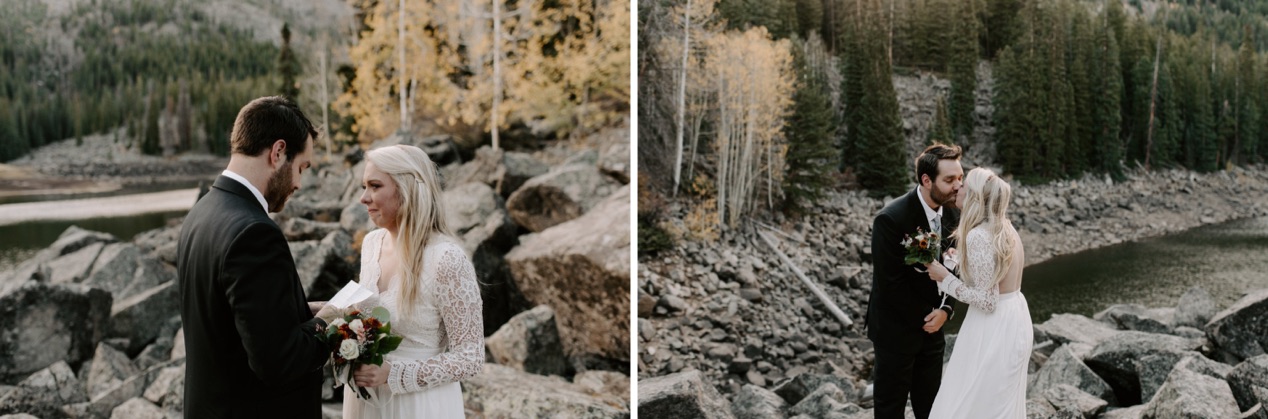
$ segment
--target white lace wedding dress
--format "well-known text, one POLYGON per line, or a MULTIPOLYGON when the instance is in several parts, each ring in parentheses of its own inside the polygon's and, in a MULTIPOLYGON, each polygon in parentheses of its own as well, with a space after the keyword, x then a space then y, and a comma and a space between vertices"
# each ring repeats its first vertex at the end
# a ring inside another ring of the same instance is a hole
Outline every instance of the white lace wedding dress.
POLYGON ((409 317, 403 318, 397 303, 400 281, 393 281, 385 292, 377 295, 380 272, 379 252, 387 234, 383 228, 367 233, 362 246, 361 284, 377 294, 355 306, 365 311, 381 305, 392 313, 392 332, 404 338, 399 348, 387 355, 384 365, 390 365, 388 383, 374 388, 378 399, 372 404, 357 398, 349 387, 345 385, 343 412, 344 419, 403 418, 464 418, 464 405, 459 381, 473 376, 483 370, 484 356, 482 302, 473 265, 460 245, 450 237, 435 236, 425 250, 422 289, 409 317))
POLYGON ((1026 299, 1020 292, 1021 268, 1024 264, 1024 256, 1018 236, 1012 232, 1016 241, 1012 266, 1001 283, 994 282, 995 252, 987 230, 979 225, 967 235, 967 273, 965 281, 950 275, 938 284, 940 289, 969 306, 931 411, 930 419, 958 418, 969 419, 987 419, 994 418, 1025 419, 1027 372, 1033 341, 1033 329, 1026 299), (1000 294, 1001 286, 1011 292, 1000 294))

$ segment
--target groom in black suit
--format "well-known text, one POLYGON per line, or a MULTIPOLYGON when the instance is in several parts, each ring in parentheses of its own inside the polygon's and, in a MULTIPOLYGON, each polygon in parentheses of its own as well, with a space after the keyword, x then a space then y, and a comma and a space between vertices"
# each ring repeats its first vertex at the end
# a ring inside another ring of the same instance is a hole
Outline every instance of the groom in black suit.
MULTIPOLYGON (((934 282, 927 275, 916 270, 922 266, 904 264, 905 249, 901 242, 905 235, 916 236, 917 226, 925 232, 937 230, 943 239, 958 226, 959 212, 954 201, 963 179, 959 147, 936 144, 925 149, 915 160, 918 186, 907 194, 888 203, 874 219, 872 242, 874 274, 866 321, 868 336, 875 348, 874 383, 875 418, 903 418, 908 394, 917 419, 927 419, 940 384, 945 343, 941 327, 953 313, 952 301, 941 296, 934 282)), ((943 250, 949 247, 944 240, 943 250)))
POLYGON ((238 113, 231 136, 232 155, 228 167, 185 217, 179 240, 177 268, 187 358, 184 403, 186 418, 321 418, 322 368, 329 354, 315 334, 327 324, 310 311, 285 237, 267 213, 280 211, 291 194, 299 188, 300 173, 311 165, 314 128, 295 103, 283 97, 262 97, 251 102, 238 113))

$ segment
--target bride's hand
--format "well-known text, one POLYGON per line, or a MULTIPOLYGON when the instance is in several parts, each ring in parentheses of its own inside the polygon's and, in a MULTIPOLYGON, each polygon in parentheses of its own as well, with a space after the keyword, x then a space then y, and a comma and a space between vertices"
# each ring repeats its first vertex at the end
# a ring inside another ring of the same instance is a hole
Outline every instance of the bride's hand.
POLYGON ((942 264, 935 260, 930 263, 926 264, 927 272, 931 279, 935 281, 941 282, 945 277, 949 275, 949 271, 942 264))
POLYGON ((320 311, 326 304, 326 301, 316 301, 312 302, 307 302, 308 306, 313 315, 316 316, 320 311))
POLYGON ((372 387, 385 384, 389 375, 391 365, 386 363, 382 366, 368 364, 359 366, 353 375, 355 384, 362 387, 372 387))

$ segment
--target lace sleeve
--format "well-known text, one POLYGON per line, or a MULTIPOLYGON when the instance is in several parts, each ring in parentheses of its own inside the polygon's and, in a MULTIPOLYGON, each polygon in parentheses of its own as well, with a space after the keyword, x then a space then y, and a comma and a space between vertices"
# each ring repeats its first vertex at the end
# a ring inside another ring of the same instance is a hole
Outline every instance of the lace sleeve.
POLYGON ((966 269, 962 271, 972 281, 972 287, 953 275, 949 275, 939 283, 939 288, 944 292, 970 305, 989 313, 993 312, 998 299, 999 291, 998 285, 994 279, 995 263, 995 253, 985 230, 975 229, 967 235, 966 243, 968 260, 965 261, 966 269))
POLYGON ((447 336, 448 350, 428 359, 415 361, 390 361, 388 384, 394 394, 416 392, 448 383, 460 381, 474 376, 483 370, 484 352, 482 302, 474 268, 462 249, 454 245, 444 251, 437 266, 435 289, 442 325, 447 336))

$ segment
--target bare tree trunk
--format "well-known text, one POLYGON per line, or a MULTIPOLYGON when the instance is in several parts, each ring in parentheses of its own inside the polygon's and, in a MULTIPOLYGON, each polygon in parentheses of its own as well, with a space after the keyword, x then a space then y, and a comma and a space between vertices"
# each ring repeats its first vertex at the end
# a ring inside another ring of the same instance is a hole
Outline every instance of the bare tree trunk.
POLYGON ((891 69, 893 66, 893 57, 894 25, 895 16, 894 7, 895 0, 888 0, 889 4, 889 12, 888 21, 889 28, 887 50, 887 59, 891 69))
POLYGON ((683 41, 683 47, 680 74, 678 98, 677 133, 676 138, 677 138, 675 151, 676 160, 674 168, 674 183, 673 196, 676 196, 680 187, 683 152, 683 137, 685 117, 685 93, 689 54, 690 38, 691 0, 687 0, 685 11, 685 19, 683 41))
POLYGON ((330 131, 329 117, 328 112, 330 107, 328 79, 328 45, 324 43, 319 51, 319 72, 322 83, 321 93, 322 111, 322 122, 327 161, 333 152, 333 144, 330 131))
POLYGON ((405 131, 410 129, 406 96, 405 73, 406 64, 405 59, 405 0, 399 0, 398 23, 398 41, 397 48, 399 60, 399 68, 397 69, 399 105, 400 109, 400 130, 405 131))
POLYGON ((1160 33, 1156 45, 1156 49, 1151 92, 1149 119, 1145 148, 1145 155, 1144 166, 1147 172, 1150 168, 1150 161, 1155 121, 1159 71, 1160 67, 1160 60, 1162 48, 1162 42, 1164 34, 1160 33))
POLYGON ((490 126, 492 138, 492 147, 495 152, 499 150, 499 112, 502 93, 502 82, 500 61, 501 49, 501 0, 492 0, 493 37, 493 56, 494 86, 492 112, 490 120, 490 126))

